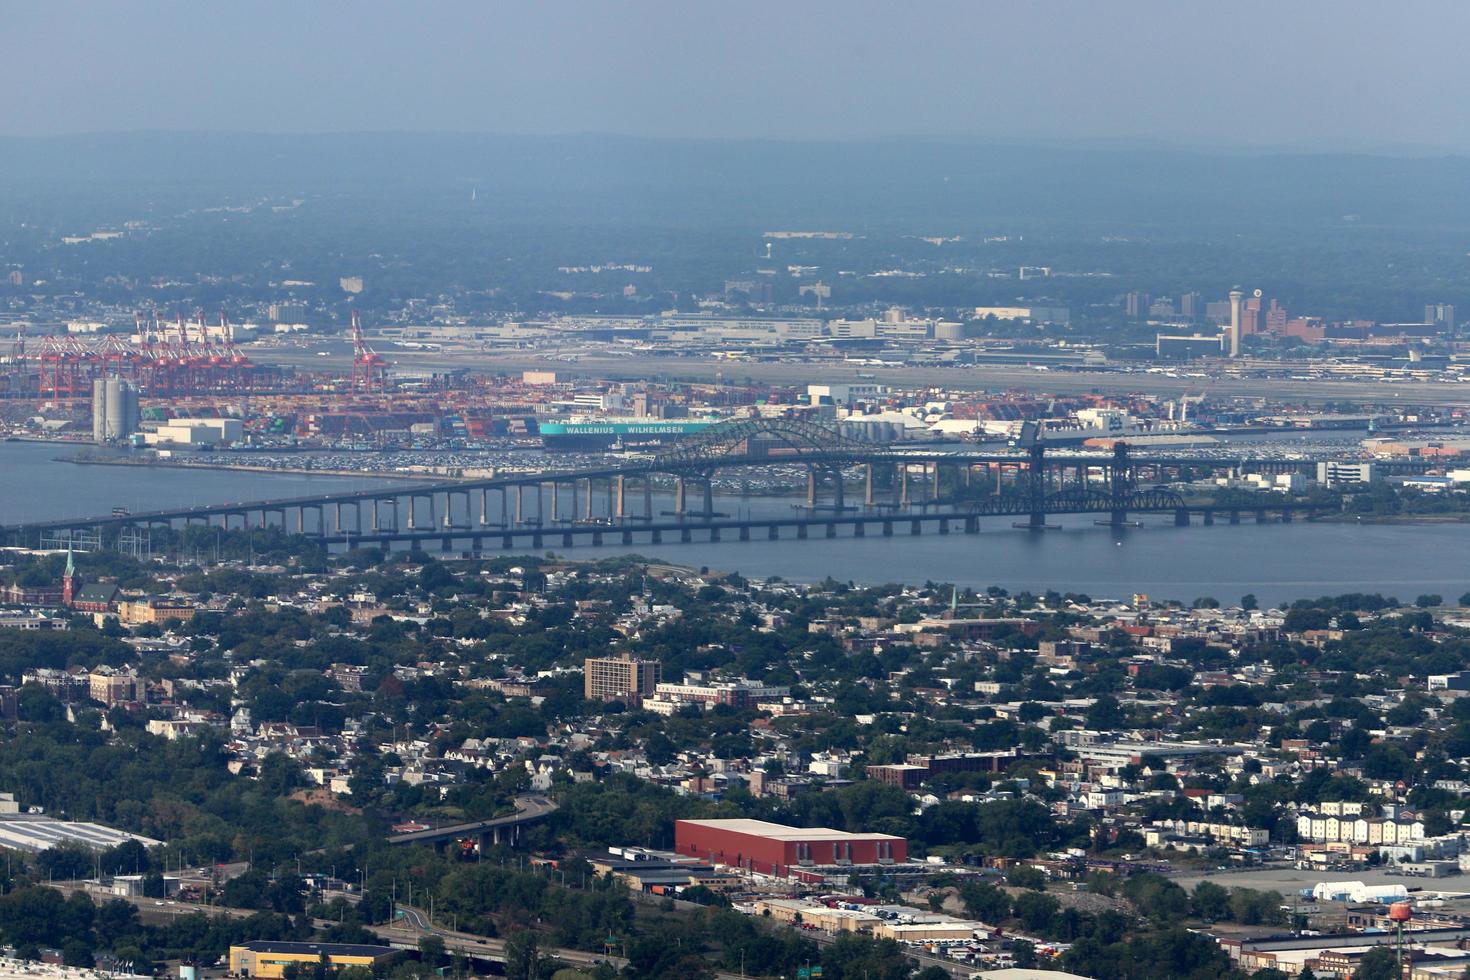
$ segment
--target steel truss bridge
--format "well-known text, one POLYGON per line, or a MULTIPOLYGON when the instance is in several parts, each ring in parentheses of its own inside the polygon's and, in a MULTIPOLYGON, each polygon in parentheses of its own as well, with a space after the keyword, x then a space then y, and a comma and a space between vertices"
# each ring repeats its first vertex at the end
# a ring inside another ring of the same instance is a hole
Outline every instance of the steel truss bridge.
POLYGON ((1316 465, 1311 460, 1248 460, 1132 455, 1122 442, 1109 454, 1059 452, 1039 443, 1023 451, 992 452, 934 447, 877 446, 846 439, 826 426, 797 419, 750 419, 721 423, 646 458, 614 466, 548 471, 293 497, 36 522, 0 528, 0 541, 30 547, 86 536, 116 538, 148 529, 208 525, 228 529, 271 527, 313 537, 328 546, 377 546, 469 543, 469 550, 531 546, 679 541, 777 539, 784 535, 837 537, 840 527, 854 536, 961 532, 977 533, 981 518, 1014 518, 1018 526, 1043 530, 1053 515, 1096 515, 1098 523, 1124 526, 1136 515, 1168 514, 1176 525, 1225 521, 1287 522, 1336 510, 1332 505, 1295 502, 1267 492, 1248 504, 1216 505, 1189 501, 1167 486, 1185 474, 1223 471, 1290 472, 1316 465), (806 469, 806 503, 786 514, 733 517, 716 511, 714 484, 717 473, 777 466, 806 469), (655 488, 661 497, 672 492, 672 508, 655 508, 655 488))

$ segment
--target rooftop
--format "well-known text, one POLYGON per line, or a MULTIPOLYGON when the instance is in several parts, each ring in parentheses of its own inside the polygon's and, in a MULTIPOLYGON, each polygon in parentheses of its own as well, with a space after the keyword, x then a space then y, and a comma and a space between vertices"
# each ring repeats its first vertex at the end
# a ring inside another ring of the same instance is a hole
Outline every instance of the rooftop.
POLYGON ((760 820, 748 819, 714 819, 710 820, 681 820, 676 823, 784 841, 829 840, 903 840, 893 835, 874 833, 851 833, 829 828, 796 828, 760 820))
POLYGON ((9 957, 0 957, 0 980, 105 980, 131 980, 135 975, 120 973, 111 973, 100 970, 69 967, 36 961, 21 960, 9 957))
POLYGON ((240 944, 241 947, 257 953, 304 954, 314 955, 370 957, 387 956, 395 951, 390 947, 364 944, 251 941, 240 944))
POLYGON ((23 814, 0 815, 0 847, 7 847, 32 853, 38 853, 61 843, 79 843, 95 850, 103 850, 120 844, 127 840, 136 840, 146 847, 160 845, 160 841, 93 823, 77 823, 23 814))

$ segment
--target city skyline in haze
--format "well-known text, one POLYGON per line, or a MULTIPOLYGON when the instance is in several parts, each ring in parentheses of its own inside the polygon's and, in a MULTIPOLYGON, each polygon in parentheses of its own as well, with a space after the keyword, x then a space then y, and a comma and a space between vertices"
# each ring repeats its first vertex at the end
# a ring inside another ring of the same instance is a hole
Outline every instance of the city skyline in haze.
POLYGON ((1219 148, 1423 152, 1470 150, 1470 119, 1455 82, 1459 38, 1470 32, 1470 7, 1438 0, 1392 6, 1364 2, 1283 4, 1251 0, 1226 6, 1135 0, 1109 4, 930 3, 915 7, 867 2, 706 6, 649 0, 622 5, 552 4, 517 7, 450 2, 422 5, 266 2, 232 6, 101 1, 80 6, 6 2, 0 46, 0 85, 12 95, 0 107, 0 135, 41 136, 113 131, 602 133, 634 136, 793 140, 939 136, 1002 140, 1154 140, 1219 148))

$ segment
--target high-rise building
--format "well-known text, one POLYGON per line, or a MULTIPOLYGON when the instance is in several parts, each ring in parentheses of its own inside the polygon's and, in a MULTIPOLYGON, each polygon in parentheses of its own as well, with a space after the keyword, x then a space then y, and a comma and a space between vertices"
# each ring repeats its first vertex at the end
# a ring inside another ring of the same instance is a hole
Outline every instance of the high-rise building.
POLYGON ((268 316, 273 323, 303 323, 307 318, 307 309, 306 304, 298 302, 277 302, 269 305, 268 316))
POLYGON ((138 430, 140 417, 138 390, 132 383, 117 378, 98 378, 93 383, 92 427, 93 441, 100 444, 123 439, 138 430))
POLYGON ((1284 336, 1288 317, 1287 312, 1276 299, 1272 299, 1266 312, 1265 321, 1265 328, 1267 333, 1276 336, 1284 336))
POLYGON ((1262 326, 1263 302, 1257 289, 1257 294, 1245 299, 1242 305, 1241 322, 1241 337, 1250 336, 1261 332, 1262 326))
POLYGON ((1126 294, 1124 305, 1125 316, 1136 319, 1145 316, 1151 303, 1151 297, 1146 293, 1134 291, 1126 294))
POLYGON ((1187 292, 1181 295, 1179 302, 1179 315, 1193 319, 1197 318, 1201 312, 1201 295, 1197 292, 1187 292))
POLYGON ((604 701, 620 700, 634 702, 654 693, 657 685, 662 679, 660 662, 642 660, 626 655, 616 657, 584 659, 584 695, 587 700, 604 701))
POLYGON ((1442 333, 1453 337, 1456 333, 1455 309, 1452 304, 1438 303, 1440 304, 1426 304, 1424 322, 1437 326, 1442 333))

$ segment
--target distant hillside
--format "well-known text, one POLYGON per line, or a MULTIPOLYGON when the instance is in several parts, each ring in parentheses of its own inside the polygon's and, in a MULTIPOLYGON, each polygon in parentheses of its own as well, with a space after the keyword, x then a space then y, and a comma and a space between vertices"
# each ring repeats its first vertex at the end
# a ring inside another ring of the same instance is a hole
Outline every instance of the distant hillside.
POLYGON ((559 207, 593 208, 588 220, 612 219, 633 209, 643 215, 741 224, 797 220, 840 228, 945 227, 986 219, 1068 224, 1125 222, 1185 232, 1204 226, 1306 228, 1355 223, 1402 229, 1470 229, 1470 159, 1335 155, 1215 153, 1154 146, 1009 145, 937 140, 790 143, 784 142, 656 140, 598 136, 539 137, 379 134, 305 136, 232 134, 118 134, 44 139, 0 138, 0 194, 106 187, 162 197, 207 189, 253 192, 330 187, 342 191, 447 190, 559 207))

